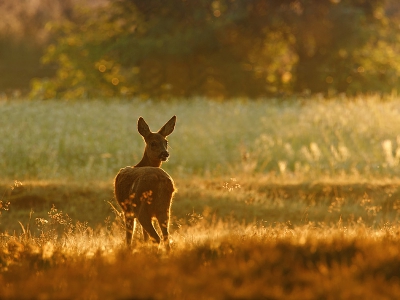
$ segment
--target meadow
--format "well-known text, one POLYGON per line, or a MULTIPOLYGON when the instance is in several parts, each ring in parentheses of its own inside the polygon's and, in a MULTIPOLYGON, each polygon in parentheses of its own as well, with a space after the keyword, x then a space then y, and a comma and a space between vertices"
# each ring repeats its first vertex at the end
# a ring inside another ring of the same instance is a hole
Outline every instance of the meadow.
POLYGON ((253 100, 242 99, 220 102, 200 98, 165 102, 133 100, 34 101, 18 100, 0 101, 0 299, 397 299, 400 294, 400 193, 399 189, 400 135, 400 98, 368 96, 355 98, 277 100, 271 99, 253 100), (171 233, 172 251, 167 253, 160 248, 142 243, 139 232, 134 250, 124 248, 124 233, 120 210, 113 198, 113 178, 120 168, 138 162, 142 156, 144 144, 136 128, 137 117, 143 116, 155 132, 173 115, 177 115, 177 127, 169 139, 171 158, 162 167, 173 177, 178 188, 172 207, 171 233))

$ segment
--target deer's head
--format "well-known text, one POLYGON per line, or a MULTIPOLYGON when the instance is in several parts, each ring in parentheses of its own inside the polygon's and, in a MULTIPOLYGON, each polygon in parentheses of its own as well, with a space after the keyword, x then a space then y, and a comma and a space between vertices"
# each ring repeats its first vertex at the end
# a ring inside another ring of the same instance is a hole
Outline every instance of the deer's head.
POLYGON ((150 166, 159 167, 163 161, 167 160, 169 156, 168 147, 168 142, 166 137, 172 133, 174 129, 176 121, 176 116, 173 116, 167 123, 156 132, 152 132, 147 124, 141 116, 138 120, 138 132, 142 135, 144 139, 146 144, 144 156, 141 162, 136 166, 150 166))

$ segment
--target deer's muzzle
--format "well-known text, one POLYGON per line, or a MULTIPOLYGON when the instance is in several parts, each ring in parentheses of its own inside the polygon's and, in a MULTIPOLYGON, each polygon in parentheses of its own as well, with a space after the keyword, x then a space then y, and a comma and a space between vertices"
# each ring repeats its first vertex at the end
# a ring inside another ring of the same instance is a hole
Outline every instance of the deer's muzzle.
POLYGON ((159 156, 159 157, 162 161, 166 161, 168 159, 169 155, 169 153, 167 151, 163 151, 159 156))

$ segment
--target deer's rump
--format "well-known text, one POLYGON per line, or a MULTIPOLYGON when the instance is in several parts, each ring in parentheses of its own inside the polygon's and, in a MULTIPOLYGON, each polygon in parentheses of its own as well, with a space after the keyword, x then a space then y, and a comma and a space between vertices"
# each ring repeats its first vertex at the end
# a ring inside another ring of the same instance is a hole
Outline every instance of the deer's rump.
POLYGON ((174 183, 169 174, 160 168, 154 167, 125 167, 120 170, 115 179, 114 188, 115 197, 125 212, 130 212, 137 214, 139 209, 143 208, 142 204, 149 208, 152 207, 151 212, 148 212, 153 215, 160 210, 164 211, 164 210, 170 208, 172 195, 175 191, 174 183))

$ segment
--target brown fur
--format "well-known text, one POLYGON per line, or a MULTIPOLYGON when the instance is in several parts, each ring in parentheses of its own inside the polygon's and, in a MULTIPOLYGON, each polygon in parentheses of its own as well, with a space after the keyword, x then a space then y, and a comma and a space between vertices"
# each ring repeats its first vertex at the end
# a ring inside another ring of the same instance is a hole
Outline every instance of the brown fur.
POLYGON ((138 131, 144 138, 146 145, 142 160, 135 167, 126 167, 121 169, 115 178, 114 185, 114 190, 115 196, 123 211, 125 217, 126 233, 126 241, 127 245, 131 244, 132 237, 134 230, 135 218, 142 225, 144 238, 147 242, 150 236, 155 243, 160 243, 161 239, 154 228, 152 222, 153 218, 157 219, 161 229, 165 246, 169 249, 169 231, 170 209, 173 195, 176 190, 172 179, 169 174, 160 168, 162 162, 168 158, 167 143, 165 139, 174 129, 176 118, 174 115, 157 133, 151 132, 143 118, 139 118, 138 123, 138 131))

